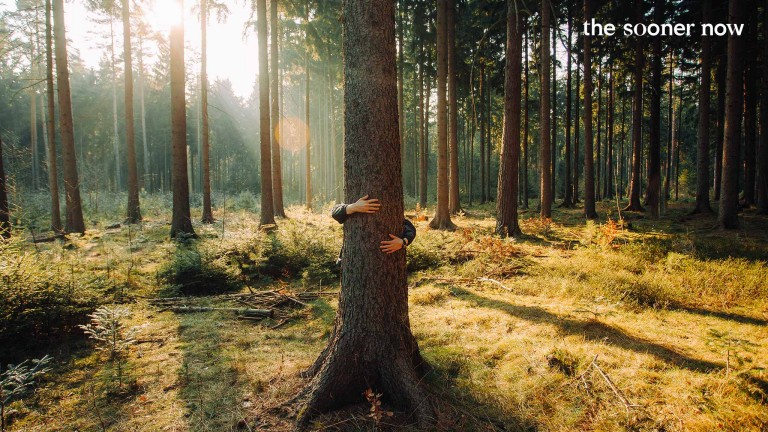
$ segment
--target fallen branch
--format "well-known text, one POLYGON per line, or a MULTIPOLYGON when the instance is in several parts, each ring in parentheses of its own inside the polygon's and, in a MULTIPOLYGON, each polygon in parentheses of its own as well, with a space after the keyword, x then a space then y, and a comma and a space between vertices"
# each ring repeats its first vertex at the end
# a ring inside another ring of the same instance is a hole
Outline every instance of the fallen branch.
POLYGON ((163 309, 177 313, 184 313, 207 312, 219 311, 232 312, 241 317, 274 317, 274 311, 270 309, 255 309, 233 308, 211 307, 202 307, 180 306, 174 306, 163 309))
POLYGON ((479 281, 492 283, 500 287, 505 290, 509 291, 510 292, 514 292, 513 290, 505 286, 505 285, 498 281, 494 279, 486 277, 480 277, 476 279, 479 281))
POLYGON ((629 412, 631 408, 635 408, 640 406, 638 405, 634 405, 630 403, 619 389, 615 385, 607 374, 601 369, 597 363, 597 355, 591 365, 596 369, 605 380, 614 393, 620 400, 624 405, 626 410, 629 412))

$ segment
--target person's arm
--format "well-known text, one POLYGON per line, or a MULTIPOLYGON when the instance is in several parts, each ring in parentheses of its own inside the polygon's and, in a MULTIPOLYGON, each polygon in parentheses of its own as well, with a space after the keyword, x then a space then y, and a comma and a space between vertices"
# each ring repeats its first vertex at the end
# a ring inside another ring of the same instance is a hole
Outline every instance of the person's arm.
POLYGON ((381 205, 378 201, 378 199, 369 199, 367 194, 351 204, 339 204, 334 207, 332 211, 332 217, 338 222, 343 224, 352 213, 374 213, 379 210, 381 205))
POLYGON ((381 241, 380 250, 385 253, 390 254, 410 245, 415 238, 416 232, 414 225, 409 220, 405 219, 404 222, 404 230, 400 237, 398 237, 392 234, 389 234, 390 240, 381 241))

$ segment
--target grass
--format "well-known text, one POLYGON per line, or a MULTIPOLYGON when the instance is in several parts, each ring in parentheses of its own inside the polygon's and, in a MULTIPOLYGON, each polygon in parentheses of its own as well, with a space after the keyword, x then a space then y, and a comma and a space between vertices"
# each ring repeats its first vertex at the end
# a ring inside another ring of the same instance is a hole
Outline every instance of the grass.
MULTIPOLYGON (((426 221, 417 223, 418 236, 409 252, 411 325, 425 357, 435 368, 425 381, 441 415, 435 429, 448 431, 543 430, 761 431, 768 427, 768 287, 767 283, 768 220, 745 212, 742 229, 732 232, 713 231, 714 217, 686 217, 687 203, 673 205, 662 220, 652 221, 637 214, 619 215, 604 202, 598 209, 603 219, 585 224, 578 210, 556 209, 552 221, 541 221, 532 210, 521 214, 522 237, 516 240, 492 237, 494 222, 491 207, 477 207, 454 219, 461 229, 449 234, 428 229, 426 221), (599 371, 603 371, 631 406, 623 402, 599 371)), ((41 344, 34 350, 21 346, 3 353, 4 360, 15 361, 43 350, 55 356, 56 370, 47 376, 33 395, 12 405, 12 431, 67 431, 71 430, 156 431, 291 430, 291 413, 281 406, 304 384, 297 374, 311 363, 324 346, 335 317, 336 300, 315 300, 298 318, 271 330, 276 321, 245 322, 225 313, 174 314, 149 305, 147 298, 185 294, 203 295, 199 301, 214 304, 207 294, 266 288, 338 290, 338 275, 333 263, 341 243, 341 229, 326 215, 292 207, 274 235, 261 233, 244 195, 210 226, 195 225, 201 240, 184 244, 169 241, 163 199, 149 200, 141 227, 105 229, 117 215, 104 212, 83 237, 45 245, 16 244, 12 257, 49 255, 74 272, 78 287, 84 291, 102 290, 101 302, 127 304, 133 314, 128 326, 139 326, 138 342, 128 353, 126 385, 119 389, 107 380, 107 358, 76 334, 41 344)), ((315 428, 323 430, 377 430, 363 405, 319 418, 315 428)), ((2 264, 14 262, 4 255, 2 264)))

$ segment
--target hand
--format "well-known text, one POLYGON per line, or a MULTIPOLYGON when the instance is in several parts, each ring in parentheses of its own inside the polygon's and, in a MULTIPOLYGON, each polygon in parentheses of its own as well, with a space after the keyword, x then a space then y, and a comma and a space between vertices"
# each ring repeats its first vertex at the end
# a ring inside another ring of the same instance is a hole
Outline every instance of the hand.
POLYGON ((381 242, 381 246, 380 247, 381 251, 385 253, 390 254, 399 250, 403 248, 405 241, 395 235, 389 234, 390 240, 386 240, 381 242))
POLYGON ((350 204, 346 207, 346 214, 361 213, 373 213, 377 212, 380 208, 382 204, 379 204, 378 199, 368 199, 368 195, 365 195, 358 200, 354 203, 350 204))

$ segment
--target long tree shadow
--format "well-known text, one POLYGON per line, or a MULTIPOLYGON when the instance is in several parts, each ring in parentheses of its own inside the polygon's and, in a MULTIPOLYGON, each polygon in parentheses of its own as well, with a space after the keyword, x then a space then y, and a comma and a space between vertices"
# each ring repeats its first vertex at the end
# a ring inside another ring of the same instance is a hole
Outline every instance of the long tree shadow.
POLYGON ((758 318, 729 312, 716 311, 700 308, 680 306, 675 308, 685 312, 703 316, 719 318, 719 319, 736 322, 741 324, 745 324, 759 326, 764 326, 768 325, 768 320, 758 318))
POLYGON ((724 364, 693 358, 665 346, 628 334, 621 330, 604 323, 595 321, 583 321, 569 318, 558 315, 539 307, 517 305, 506 302, 485 297, 459 287, 453 287, 454 292, 465 299, 475 302, 479 306, 497 309, 515 317, 534 322, 553 325, 559 328, 563 333, 581 336, 590 341, 606 343, 624 349, 643 354, 649 354, 661 360, 681 368, 697 372, 706 373, 724 368, 724 364))

